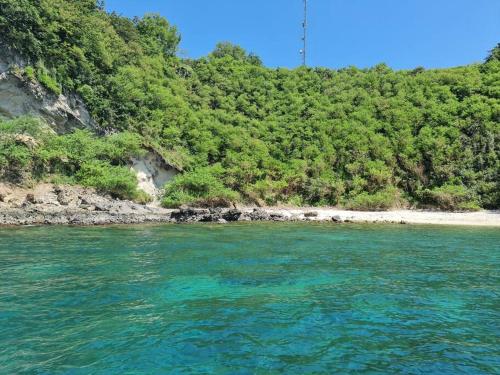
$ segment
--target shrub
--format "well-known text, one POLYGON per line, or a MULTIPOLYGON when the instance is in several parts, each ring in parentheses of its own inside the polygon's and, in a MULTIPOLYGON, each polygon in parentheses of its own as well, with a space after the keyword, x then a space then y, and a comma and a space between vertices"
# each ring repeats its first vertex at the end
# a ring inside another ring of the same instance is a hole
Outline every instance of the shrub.
POLYGON ((96 155, 97 158, 110 160, 112 163, 119 164, 126 164, 131 158, 143 155, 145 151, 142 147, 142 139, 136 134, 125 131, 126 132, 116 133, 105 138, 98 138, 94 137, 94 144, 98 145, 96 155))
POLYGON ((141 148, 141 140, 139 136, 127 132, 114 134, 106 137, 97 137, 88 131, 84 130, 77 130, 73 133, 51 138, 43 145, 38 154, 40 159, 48 168, 51 172, 56 173, 72 174, 79 170, 80 166, 86 162, 99 160, 107 162, 113 165, 125 165, 133 157, 138 156, 145 152, 141 148))
POLYGON ((250 201, 259 205, 274 205, 279 203, 285 200, 285 197, 283 193, 284 190, 287 186, 287 182, 281 180, 275 181, 268 179, 264 179, 258 181, 253 184, 246 187, 245 190, 245 194, 250 201))
POLYGON ((132 199, 144 204, 152 200, 148 194, 137 189, 137 177, 126 166, 131 158, 140 155, 145 152, 141 147, 141 139, 138 135, 127 132, 119 133, 104 137, 97 137, 88 131, 78 130, 70 134, 58 136, 46 130, 40 120, 27 117, 23 117, 8 121, 0 121, 0 178, 15 183, 20 183, 33 178, 42 179, 51 173, 50 180, 68 183, 79 183, 86 186, 94 187, 101 191, 123 199, 132 199))
POLYGON ((150 203, 153 199, 149 194, 144 191, 140 189, 138 189, 136 194, 134 198, 133 199, 136 203, 143 204, 145 204, 150 203))
MULTIPOLYGON (((171 185, 169 188, 167 184, 166 192, 163 198, 162 202, 162 206, 169 208, 177 208, 184 204, 191 204, 195 200, 193 196, 183 191, 175 191, 171 185)), ((172 185, 175 183, 173 181, 172 185)))
POLYGON ((25 76, 32 82, 34 82, 36 79, 36 74, 35 69, 31 66, 27 66, 26 68, 25 66, 24 72, 25 76))
POLYGON ((299 195, 294 195, 290 197, 289 197, 287 201, 287 204, 297 207, 300 207, 304 205, 304 203, 302 197, 299 195))
POLYGON ((434 206, 446 210, 466 210, 464 211, 476 210, 480 208, 473 195, 465 186, 460 185, 447 184, 436 188, 423 190, 420 194, 423 206, 434 206))
POLYGON ((62 88, 58 83, 49 73, 44 67, 39 67, 36 71, 36 77, 41 84, 46 88, 53 93, 59 96, 62 92, 62 88))
POLYGON ((47 132, 48 127, 44 125, 40 119, 26 116, 22 116, 8 121, 0 121, 0 135, 9 135, 22 134, 27 135, 38 138, 42 138, 47 135, 48 131, 47 132))
POLYGON ((106 162, 100 161, 91 161, 83 164, 76 175, 76 180, 84 186, 95 187, 99 192, 108 193, 117 198, 133 200, 139 197, 137 186, 137 180, 135 174, 126 167, 118 166, 113 166, 106 162))
POLYGON ((401 199, 398 190, 392 187, 375 193, 371 193, 363 192, 348 200, 344 207, 348 208, 348 209, 364 211, 373 210, 373 211, 386 210, 393 208, 401 204, 401 199))
POLYGON ((41 122, 35 119, 26 117, 22 117, 17 119, 8 121, 0 121, 0 178, 15 183, 22 183, 31 178, 33 166, 33 157, 39 142, 33 137, 36 135, 43 137, 44 133, 41 128, 41 122))
POLYGON ((20 183, 30 176, 30 166, 32 159, 32 152, 29 147, 24 144, 18 142, 14 139, 0 139, 0 179, 4 179, 16 183, 20 183))
POLYGON ((194 206, 205 207, 228 206, 239 198, 238 194, 232 190, 224 186, 220 179, 222 173, 219 166, 201 168, 178 176, 174 180, 174 181, 166 185, 164 197, 162 202, 163 206, 170 208, 176 208, 183 204, 188 204, 194 206))

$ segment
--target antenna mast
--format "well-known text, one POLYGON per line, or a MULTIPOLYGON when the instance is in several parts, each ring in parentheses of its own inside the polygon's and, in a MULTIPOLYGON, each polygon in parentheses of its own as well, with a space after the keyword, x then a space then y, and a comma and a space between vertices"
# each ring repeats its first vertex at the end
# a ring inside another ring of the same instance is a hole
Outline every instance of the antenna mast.
POLYGON ((300 51, 302 56, 302 65, 306 67, 307 59, 306 61, 307 55, 307 25, 308 27, 307 20, 307 1, 309 0, 303 0, 304 4, 304 10, 303 31, 303 35, 302 39, 303 43, 303 49, 300 51))

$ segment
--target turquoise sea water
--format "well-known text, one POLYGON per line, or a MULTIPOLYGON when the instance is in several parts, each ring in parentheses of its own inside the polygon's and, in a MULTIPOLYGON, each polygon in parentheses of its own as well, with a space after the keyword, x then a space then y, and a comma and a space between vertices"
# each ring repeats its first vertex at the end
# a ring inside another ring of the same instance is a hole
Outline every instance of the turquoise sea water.
POLYGON ((500 230, 488 229, 421 226, 304 224, 252 224, 221 225, 176 225, 86 228, 56 227, 0 228, 0 374, 335 374, 339 373, 424 374, 498 374, 500 370, 500 230))

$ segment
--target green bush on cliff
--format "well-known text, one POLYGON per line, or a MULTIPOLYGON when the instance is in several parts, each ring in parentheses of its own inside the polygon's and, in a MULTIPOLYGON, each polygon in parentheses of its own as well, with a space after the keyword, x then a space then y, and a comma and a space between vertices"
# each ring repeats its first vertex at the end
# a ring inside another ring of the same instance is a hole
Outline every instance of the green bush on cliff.
POLYGON ((39 139, 42 138, 46 138, 47 134, 51 133, 50 128, 44 124, 41 120, 33 117, 28 116, 24 116, 9 120, 3 120, 0 116, 0 136, 2 139, 11 138, 16 135, 24 135, 39 139))
POLYGON ((57 174, 75 177, 75 182, 94 187, 101 191, 123 199, 136 199, 145 200, 144 196, 137 191, 137 180, 135 173, 131 172, 127 166, 131 158, 139 156, 144 152, 141 147, 140 138, 133 134, 125 132, 104 137, 97 137, 88 131, 78 130, 73 133, 61 136, 53 137, 43 144, 38 151, 37 156, 46 171, 51 174, 57 174))
POLYGON ((39 142, 33 137, 43 137, 45 133, 39 120, 27 117, 23 117, 9 121, 0 121, 0 180, 10 181, 16 183, 20 183, 27 179, 30 179, 34 163, 34 155, 39 142))
POLYGON ((104 137, 98 137, 86 130, 77 130, 72 133, 60 136, 54 136, 47 140, 40 149, 38 154, 45 165, 51 168, 55 168, 52 171, 64 173, 72 173, 77 170, 85 162, 97 160, 108 161, 115 165, 124 165, 128 163, 132 157, 139 156, 144 153, 141 147, 141 139, 137 135, 126 132, 111 135, 104 137))
MULTIPOLYGON (((47 70, 43 65, 37 68, 35 76, 38 81, 47 89, 54 94, 59 95, 63 92, 60 84, 56 80, 47 70)), ((26 72, 29 78, 30 72, 29 68, 26 72)))

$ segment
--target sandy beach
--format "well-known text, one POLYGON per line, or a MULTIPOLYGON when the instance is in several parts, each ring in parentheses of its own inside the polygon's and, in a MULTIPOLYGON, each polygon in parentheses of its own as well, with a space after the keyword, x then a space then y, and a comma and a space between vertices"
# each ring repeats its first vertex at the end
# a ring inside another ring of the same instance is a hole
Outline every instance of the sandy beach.
POLYGON ((303 216, 308 213, 313 215, 317 212, 317 216, 310 216, 308 219, 312 221, 329 221, 335 218, 340 221, 346 221, 360 223, 395 223, 418 224, 456 225, 479 226, 485 226, 500 227, 500 210, 490 211, 485 210, 474 212, 451 212, 420 210, 402 210, 373 212, 351 211, 332 208, 264 208, 269 213, 278 213, 290 218, 298 216, 303 216))

